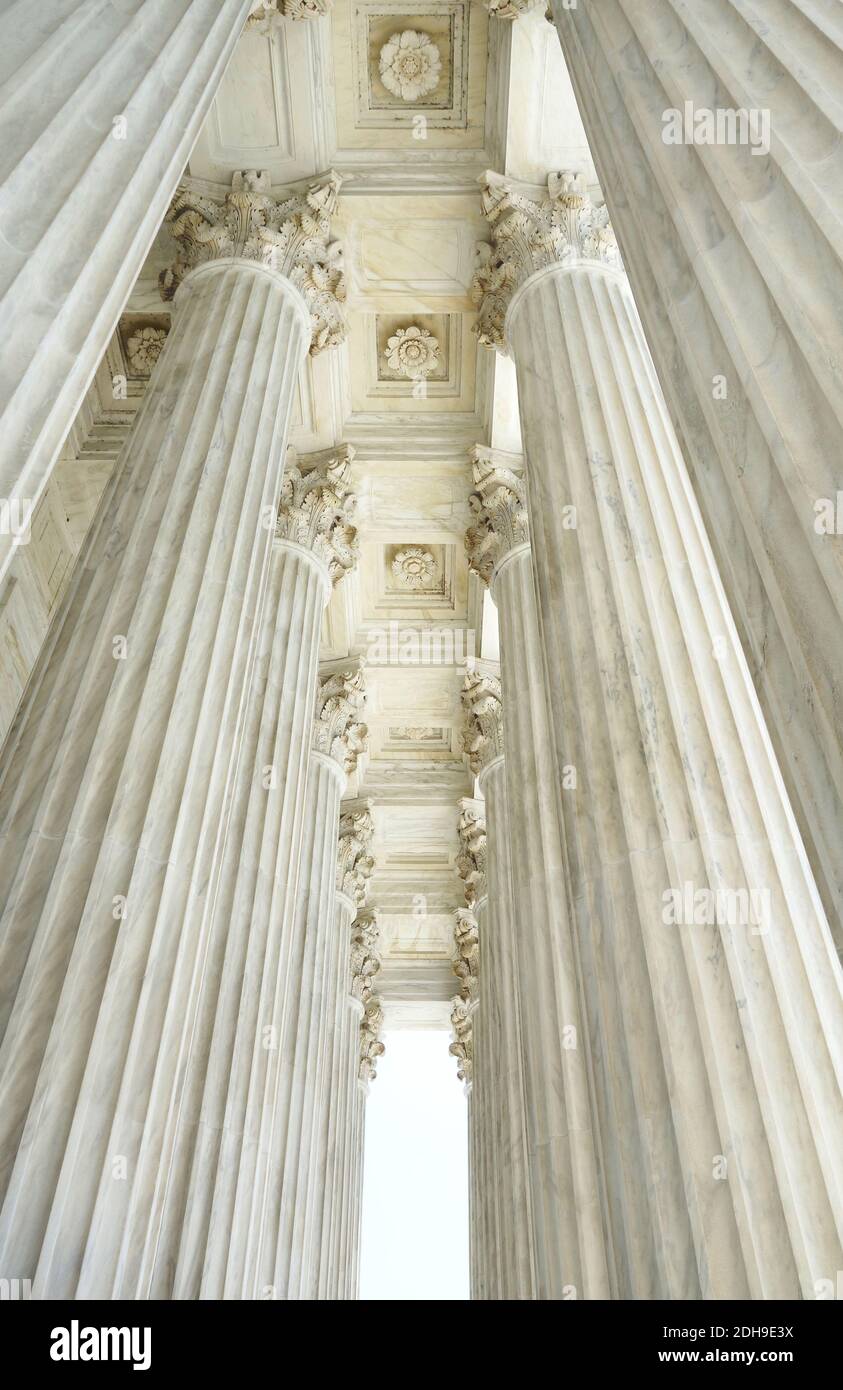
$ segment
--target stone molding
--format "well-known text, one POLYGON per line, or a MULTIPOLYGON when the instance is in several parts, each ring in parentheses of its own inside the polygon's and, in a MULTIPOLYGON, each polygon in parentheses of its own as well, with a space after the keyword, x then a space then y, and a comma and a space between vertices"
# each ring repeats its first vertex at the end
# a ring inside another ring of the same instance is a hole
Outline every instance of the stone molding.
POLYGON ((514 294, 535 272, 559 265, 587 265, 618 270, 624 269, 606 207, 596 205, 589 197, 582 176, 574 173, 550 174, 546 193, 540 200, 513 181, 488 171, 482 178, 482 205, 491 228, 492 243, 479 243, 471 294, 480 311, 475 330, 482 344, 506 351, 505 318, 514 294))
POLYGON ((343 312, 346 290, 340 243, 330 240, 330 222, 337 205, 341 179, 332 171, 312 183, 305 192, 292 192, 287 196, 271 195, 269 174, 251 169, 233 174, 231 190, 221 203, 184 185, 179 186, 168 213, 167 227, 179 246, 177 260, 159 276, 162 298, 170 300, 189 271, 212 260, 240 258, 267 266, 284 275, 300 292, 312 318, 311 355, 341 343, 348 332, 343 312))
POLYGON ((349 445, 341 445, 336 448, 302 456, 284 470, 276 524, 276 539, 310 550, 325 568, 333 585, 355 566, 359 558, 358 532, 352 522, 358 499, 349 482, 354 452, 349 445))

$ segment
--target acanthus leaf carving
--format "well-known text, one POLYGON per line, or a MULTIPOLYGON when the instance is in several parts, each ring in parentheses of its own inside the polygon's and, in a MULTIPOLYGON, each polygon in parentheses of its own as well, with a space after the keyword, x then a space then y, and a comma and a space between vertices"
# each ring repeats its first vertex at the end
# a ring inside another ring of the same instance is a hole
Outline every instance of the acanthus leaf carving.
POLYGON ((364 722, 359 717, 365 705, 365 688, 363 670, 359 666, 330 674, 319 681, 313 735, 313 749, 334 760, 347 773, 353 772, 360 754, 365 750, 368 731, 364 722))
POLYGON ((473 1049, 472 1016, 477 1005, 480 967, 480 945, 477 921, 471 908, 457 908, 455 915, 455 925, 454 930, 456 954, 453 960, 453 969, 461 983, 459 994, 452 1001, 451 1023, 454 1036, 448 1052, 457 1058, 459 1079, 470 1084, 472 1079, 473 1049))
POLYGON ((349 482, 354 452, 350 446, 342 445, 335 449, 305 457, 285 469, 276 522, 276 538, 310 549, 326 568, 334 584, 358 562, 359 542, 356 528, 352 523, 358 499, 349 482))
POLYGON ((358 908, 365 904, 369 884, 374 867, 374 859, 369 852, 375 828, 371 810, 372 802, 367 799, 356 799, 342 803, 339 826, 337 860, 337 890, 356 903, 358 908))
POLYGON ((470 1084, 472 1079, 473 1057, 473 1043, 472 1010, 470 1004, 461 996, 456 996, 452 1002, 452 1009, 450 1019, 454 1037, 449 1047, 449 1054, 457 1058, 457 1073, 458 1079, 470 1084))
POLYGON ((374 995, 373 984, 374 978, 381 969, 381 959, 377 949, 380 935, 377 908, 357 915, 353 923, 351 939, 351 996, 365 1006, 374 995))
POLYGON ((516 547, 530 542, 526 490, 523 479, 510 470, 495 463, 480 445, 472 450, 475 490, 468 498, 476 522, 466 531, 465 544, 470 567, 487 583, 491 583, 497 565, 516 547))
POLYGON ((473 1001, 477 998, 480 966, 480 947, 478 925, 473 911, 467 907, 456 909, 455 918, 454 934, 456 953, 452 963, 454 972, 461 981, 461 992, 464 998, 473 1001))
POLYGON ((466 722, 463 738, 464 749, 473 773, 477 776, 487 764, 503 753, 503 732, 501 683, 499 678, 480 669, 475 668, 466 670, 461 696, 466 722))
POLYGON ((292 193, 287 197, 271 196, 269 174, 254 170, 234 173, 231 190, 221 204, 184 185, 177 190, 168 215, 168 228, 179 246, 177 261, 159 276, 162 298, 172 299, 182 280, 196 266, 215 259, 245 258, 266 265, 285 275, 300 291, 310 311, 312 330, 310 351, 311 356, 342 341, 348 332, 342 309, 346 294, 341 245, 330 239, 330 219, 336 208, 341 179, 333 170, 302 193, 292 193))
POLYGON ((537 200, 505 177, 488 172, 483 176, 482 203, 491 228, 492 243, 479 243, 471 296, 480 309, 475 329, 482 344, 506 351, 504 321, 514 291, 535 272, 554 264, 589 264, 607 269, 623 270, 622 262, 605 206, 597 206, 588 195, 582 175, 574 173, 550 174, 545 197, 537 200))
POLYGON ((380 1040, 384 1021, 383 1009, 377 996, 372 996, 364 1005, 364 1011, 360 1026, 360 1054, 358 1068, 358 1079, 366 1084, 375 1078, 377 1060, 386 1052, 385 1044, 380 1040))
POLYGON ((457 870, 464 884, 465 900, 470 908, 486 893, 486 827, 484 802, 462 797, 459 806, 460 811, 458 830, 460 847, 456 859, 457 870))
POLYGON ((294 21, 305 19, 317 19, 329 14, 333 6, 333 0, 256 0, 246 22, 246 26, 266 30, 279 20, 288 19, 294 21))

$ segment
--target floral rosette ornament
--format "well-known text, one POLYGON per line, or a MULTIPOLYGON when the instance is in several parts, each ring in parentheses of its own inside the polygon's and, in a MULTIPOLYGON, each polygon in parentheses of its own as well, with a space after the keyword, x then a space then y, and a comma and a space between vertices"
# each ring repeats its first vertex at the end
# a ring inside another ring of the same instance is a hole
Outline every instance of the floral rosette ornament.
POLYGON ((428 330, 412 325, 406 328, 397 330, 387 341, 386 360, 389 368, 414 380, 424 379, 437 368, 439 357, 439 342, 428 330))
POLYGON ((433 91, 438 84, 441 68, 439 49, 427 34, 408 29, 392 36, 380 52, 379 65, 381 80, 388 91, 405 102, 414 102, 433 91))
POLYGON ((432 554, 415 545, 398 552, 392 562, 393 573, 399 582, 410 588, 421 588, 435 577, 438 567, 432 554))
POLYGON ((145 326, 132 333, 127 342, 127 354, 131 368, 142 374, 150 374, 161 353, 167 335, 166 330, 152 326, 145 326))

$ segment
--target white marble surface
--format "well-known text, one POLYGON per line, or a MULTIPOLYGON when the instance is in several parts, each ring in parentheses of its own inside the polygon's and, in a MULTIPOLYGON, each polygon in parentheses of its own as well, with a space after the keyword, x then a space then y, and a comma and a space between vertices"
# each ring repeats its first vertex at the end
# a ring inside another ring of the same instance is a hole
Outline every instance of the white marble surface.
MULTIPOLYGON (((7 323, 16 325, 0 346, 0 498, 36 504, 161 222, 249 12, 249 0, 137 0, 126 6, 103 5, 97 0, 60 0, 49 9, 7 5, 0 23, 0 146, 2 150, 0 231, 3 247, 0 300, 7 323)), ((8 534, 0 534, 0 579, 14 553, 8 534)))
POLYGON ((836 1176, 843 1140, 839 1082, 843 1025, 840 966, 701 518, 625 279, 620 272, 574 259, 527 279, 513 301, 506 327, 518 370, 538 611, 556 756, 556 798, 564 824, 570 905, 577 946, 578 987, 592 1061, 592 1122, 599 1126, 606 1222, 612 1233, 612 1289, 624 1297, 810 1298, 824 1270, 840 1261, 841 1208, 836 1176), (664 915, 665 894, 685 886, 757 895, 766 908, 758 920, 671 923, 664 915))
POLYGON ((6 746, 0 784, 0 950, 4 988, 0 1080, 3 1114, 1 1248, 41 1297, 104 1296, 147 1288, 151 1271, 136 1266, 145 1245, 127 1239, 156 1207, 156 1186, 166 1179, 169 1101, 177 1089, 198 1001, 194 978, 203 968, 219 874, 219 846, 226 832, 273 534, 264 523, 278 497, 292 388, 308 346, 309 317, 291 283, 264 267, 227 262, 207 264, 187 277, 177 297, 174 325, 28 695, 6 746))
POLYGON ((652 6, 608 0, 600 4, 554 5, 556 24, 626 266, 749 665, 837 943, 843 949, 843 557, 843 533, 817 529, 817 505, 835 501, 843 487, 843 117, 838 96, 843 82, 843 14, 838 5, 823 6, 821 22, 808 1, 754 7, 732 0, 712 5, 666 0, 652 6), (690 104, 693 112, 751 110, 769 141, 666 144, 664 113, 690 104))

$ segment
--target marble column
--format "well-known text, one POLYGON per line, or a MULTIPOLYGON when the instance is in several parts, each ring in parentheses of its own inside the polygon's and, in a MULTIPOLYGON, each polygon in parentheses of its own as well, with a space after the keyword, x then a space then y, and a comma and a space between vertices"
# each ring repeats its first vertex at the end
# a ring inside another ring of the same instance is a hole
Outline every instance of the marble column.
POLYGON ((360 896, 345 894, 339 899, 340 938, 346 944, 351 941, 350 955, 345 948, 345 978, 349 990, 343 989, 338 1000, 339 1016, 334 1053, 335 1084, 330 1118, 331 1148, 328 1197, 331 1205, 331 1221, 324 1226, 331 1245, 326 1267, 327 1283, 323 1297, 351 1301, 358 1297, 365 1127, 365 1107, 369 1086, 376 1074, 377 1061, 386 1048, 380 1038, 384 1022, 382 1006, 374 988, 374 977, 380 969, 378 911, 357 912, 360 896))
POLYGON ((453 1002, 451 1021, 454 1038, 449 1050, 458 1060, 458 1079, 464 1082, 468 1108, 469 1241, 471 1298, 478 1299, 498 1297, 501 1240, 500 1185, 498 1169, 499 1145, 495 1132, 497 1079, 493 1071, 497 1054, 489 991, 480 985, 480 939, 486 940, 489 899, 486 886, 486 835, 484 802, 478 798, 461 798, 459 804, 459 850, 455 864, 464 883, 466 906, 455 911, 453 969, 460 982, 460 992, 453 1002))
MULTIPOLYGON (((236 1009, 234 1046, 224 1037, 220 1066, 235 1058, 224 1111, 225 1146, 216 1159, 200 1298, 299 1300, 305 1280, 310 1220, 307 1187, 311 1178, 319 1184, 320 1172, 312 1172, 314 1116, 323 1052, 323 996, 326 985, 326 931, 334 919, 339 805, 365 739, 363 674, 357 661, 321 666, 306 785, 298 787, 301 828, 296 845, 298 865, 286 868, 295 890, 282 891, 281 902, 247 931, 253 968, 246 962, 246 984, 254 972, 259 982, 252 1007, 236 1009)), ((192 1176, 192 1193, 204 1209, 211 1184, 206 1172, 197 1168, 192 1176)), ((211 1064, 206 1089, 210 1099, 216 1097, 216 1071, 211 1064)))
POLYGON ((333 915, 316 927, 325 941, 326 963, 321 1000, 324 1021, 321 1027, 320 1093, 315 1105, 319 1131, 311 1163, 312 1211, 310 1218, 308 1280, 301 1297, 333 1300, 352 1297, 357 1253, 354 1242, 358 1128, 357 1103, 358 1093, 354 1049, 363 1003, 351 993, 352 923, 365 903, 374 862, 369 850, 374 832, 370 798, 347 798, 342 804, 335 850, 336 891, 333 915))
MULTIPOLYGON (((265 1171, 267 1133, 278 1133, 289 1103, 280 1044, 295 953, 296 904, 307 803, 305 792, 316 703, 318 652, 324 608, 336 583, 355 565, 358 549, 352 518, 356 500, 349 481, 353 450, 340 447, 303 456, 286 469, 282 485, 258 660, 250 692, 246 731, 198 1012, 184 1083, 163 1148, 172 1154, 166 1167, 154 1147, 146 1155, 154 1202, 146 1201, 141 1219, 154 1235, 144 1267, 121 1287, 158 1298, 236 1297, 236 1279, 246 1280, 246 1248, 250 1231, 262 1229, 273 1180, 265 1171), (264 1203, 246 1201, 260 1180, 267 1192, 264 1203)), ((356 719, 359 694, 351 683, 346 717, 356 719)))
MULTIPOLYGON (((472 875, 482 873, 484 893, 476 902, 481 954, 478 1009, 474 1027, 472 1107, 485 1086, 490 1096, 491 1121, 487 1140, 490 1190, 481 1194, 478 1200, 491 1205, 489 1224, 494 1223, 494 1259, 485 1261, 490 1276, 472 1297, 511 1300, 534 1298, 532 1223, 527 1161, 527 1130, 519 997, 516 971, 517 927, 510 862, 510 832, 503 749, 503 726, 500 678, 490 662, 470 661, 461 696, 466 720, 465 742, 469 763, 484 799, 484 843, 481 850, 467 806, 464 813, 469 822, 460 838, 469 841, 464 852, 472 875)), ((479 1239, 479 1228, 472 1226, 472 1239, 479 1239)))
POLYGON ((0 1057, 0 1264, 32 1279, 36 1297, 107 1296, 121 1277, 123 1214, 148 1196, 137 1187, 146 1144, 156 1145, 189 1041, 214 910, 268 573, 291 401, 303 358, 335 333, 340 306, 327 304, 329 214, 337 195, 333 181, 278 204, 241 177, 222 207, 204 200, 202 214, 172 225, 183 246, 172 330, 6 747, 0 777, 0 975, 3 981, 0 1057), (217 219, 217 235, 200 236, 217 219))
POLYGON ((837 942, 843 947, 843 643, 837 640, 843 617, 843 232, 843 116, 838 97, 843 81, 843 20, 839 5, 799 0, 751 5, 739 0, 609 0, 570 7, 556 1, 555 19, 589 142, 649 343, 792 803, 837 942))
POLYGON ((580 964, 569 890, 559 794, 544 677, 542 646, 531 567, 526 511, 522 506, 501 514, 500 524, 511 523, 505 542, 492 535, 484 511, 467 536, 470 563, 489 585, 499 613, 506 786, 513 901, 519 905, 515 968, 520 1012, 535 1283, 534 1294, 539 1299, 607 1298, 612 1289, 603 1215, 604 1204, 592 1100, 590 1046, 583 1013, 580 964))
MULTIPOLYGON (((0 236, 4 251, 0 306, 7 329, 0 345, 0 501, 30 509, 35 505, 161 223, 246 20, 253 0, 58 0, 47 6, 18 2, 5 5, 0 24, 0 236)), ((0 581, 14 552, 9 534, 0 533, 0 581)))
MULTIPOLYGON (((480 312, 487 333, 500 324, 515 360, 522 420, 540 641, 552 721, 544 746, 556 750, 555 795, 564 827, 584 1014, 587 1019, 614 1288, 619 1296, 637 1298, 812 1298, 815 1283, 841 1260, 839 1173, 843 1151, 841 970, 708 541, 604 211, 593 207, 576 180, 563 178, 541 204, 497 183, 486 195, 495 241, 494 300, 480 312)), ((513 531, 524 526, 524 487, 518 478, 478 460, 476 550, 498 593, 513 580, 513 531)))

